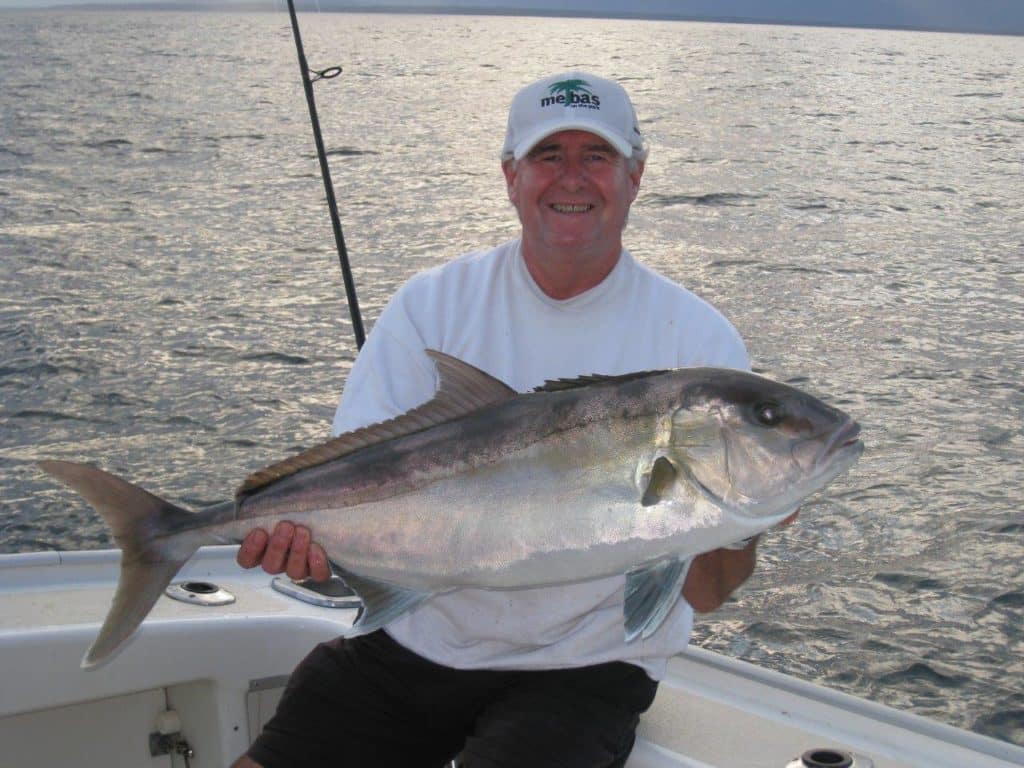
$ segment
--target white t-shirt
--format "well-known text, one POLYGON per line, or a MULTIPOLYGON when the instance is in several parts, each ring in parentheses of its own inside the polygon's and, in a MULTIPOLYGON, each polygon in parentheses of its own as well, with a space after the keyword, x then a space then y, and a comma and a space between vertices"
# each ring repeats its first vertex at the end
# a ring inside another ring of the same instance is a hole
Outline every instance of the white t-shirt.
MULTIPOLYGON (((598 286, 567 300, 554 300, 542 292, 528 272, 516 240, 493 249, 470 254, 415 276, 395 294, 380 316, 350 372, 332 427, 337 434, 391 418, 429 400, 438 385, 433 366, 423 349, 441 350, 479 368, 524 393, 550 379, 693 366, 750 368, 746 348, 734 327, 708 303, 639 263, 624 251, 615 268, 598 286)), ((656 680, 663 676, 667 659, 687 646, 693 619, 692 609, 682 598, 651 638, 625 643, 623 623, 624 575, 580 583, 514 591, 463 589, 434 597, 387 626, 386 631, 402 645, 432 661, 456 668, 537 669, 581 666, 619 660, 639 664, 656 680)))

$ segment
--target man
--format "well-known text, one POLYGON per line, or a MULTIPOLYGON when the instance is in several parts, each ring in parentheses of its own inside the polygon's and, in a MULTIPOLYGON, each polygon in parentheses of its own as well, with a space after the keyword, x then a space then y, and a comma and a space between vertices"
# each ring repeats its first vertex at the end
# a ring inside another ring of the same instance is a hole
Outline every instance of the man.
MULTIPOLYGON (((622 246, 622 234, 644 170, 646 152, 630 98, 617 83, 575 71, 542 79, 521 90, 512 101, 502 159, 507 189, 523 228, 520 240, 471 254, 416 276, 392 297, 350 373, 334 422, 335 434, 391 418, 429 400, 437 386, 433 366, 422 350, 432 347, 460 358, 524 392, 550 379, 697 365, 749 368, 747 352, 735 329, 710 305, 633 260, 622 246)), ((639 714, 649 706, 669 657, 687 646, 694 611, 713 611, 751 574, 755 560, 754 541, 700 555, 691 562, 680 599, 652 638, 625 643, 622 623, 623 577, 511 592, 465 589, 435 597, 370 636, 321 645, 297 668, 274 719, 238 766, 335 765, 441 766, 458 752, 464 766, 622 766, 632 747, 639 714)), ((270 536, 260 530, 248 535, 238 554, 239 564, 297 577, 327 578, 327 557, 306 530, 282 522, 270 536)))

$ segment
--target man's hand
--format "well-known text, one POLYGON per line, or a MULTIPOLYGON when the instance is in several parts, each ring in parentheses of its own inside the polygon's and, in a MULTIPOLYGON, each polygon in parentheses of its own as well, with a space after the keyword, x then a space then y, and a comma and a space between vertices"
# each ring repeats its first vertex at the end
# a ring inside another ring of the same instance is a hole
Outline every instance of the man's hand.
POLYGON ((311 577, 316 581, 325 581, 330 578, 331 573, 326 554, 321 546, 313 542, 309 529, 283 520, 277 524, 271 536, 258 527, 246 535, 239 549, 236 559, 239 565, 245 568, 252 568, 260 565, 267 573, 276 574, 284 572, 294 580, 311 577))
MULTIPOLYGON (((692 562, 683 586, 683 596, 695 611, 703 613, 713 611, 723 604, 730 594, 745 582, 753 572, 756 562, 756 545, 759 537, 755 537, 745 548, 736 550, 726 549, 718 549, 696 556, 692 562)), ((783 527, 793 524, 799 513, 799 509, 778 525, 783 527)))

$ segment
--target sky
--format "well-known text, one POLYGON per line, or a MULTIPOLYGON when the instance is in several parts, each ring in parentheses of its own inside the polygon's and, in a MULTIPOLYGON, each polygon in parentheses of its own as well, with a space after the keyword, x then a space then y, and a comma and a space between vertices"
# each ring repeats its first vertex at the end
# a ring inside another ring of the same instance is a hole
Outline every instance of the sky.
MULTIPOLYGON (((297 0, 297 5, 325 10, 342 5, 368 7, 375 5, 402 6, 412 9, 426 7, 521 9, 526 10, 560 10, 589 13, 593 15, 683 15, 698 19, 729 19, 766 23, 815 24, 849 26, 893 27, 955 31, 1024 34, 1024 0, 501 0, 297 0)), ((0 8, 36 8, 57 5, 94 4, 97 0, 0 0, 0 8)), ((176 2, 187 7, 199 7, 217 2, 232 4, 240 0, 99 0, 100 2, 142 5, 176 2)), ((278 8, 271 0, 267 0, 267 8, 278 8)), ((244 0, 252 4, 259 5, 259 0, 244 0)))

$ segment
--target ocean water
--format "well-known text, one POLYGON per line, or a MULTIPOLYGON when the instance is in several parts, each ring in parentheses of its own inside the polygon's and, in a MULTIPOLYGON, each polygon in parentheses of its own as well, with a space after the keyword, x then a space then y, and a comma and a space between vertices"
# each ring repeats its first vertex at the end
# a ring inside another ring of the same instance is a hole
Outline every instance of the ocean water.
MULTIPOLYGON (((817 393, 859 417, 868 449, 856 469, 805 506, 798 525, 765 537, 758 571, 737 598, 697 623, 694 640, 703 646, 962 727, 1024 745, 1024 432, 1024 208, 1024 39, 907 32, 602 20, 311 14, 301 20, 312 67, 343 66, 343 75, 315 86, 361 304, 370 327, 396 286, 425 267, 514 236, 518 223, 505 195, 497 158, 509 97, 521 84, 541 75, 578 66, 620 79, 633 94, 652 153, 625 239, 634 255, 718 304, 746 337, 758 371, 817 393)), ((36 470, 40 458, 87 459, 193 508, 224 499, 246 473, 323 438, 355 351, 286 15, 278 6, 263 14, 0 12, 0 552, 109 547, 112 541, 93 511, 36 470)))

